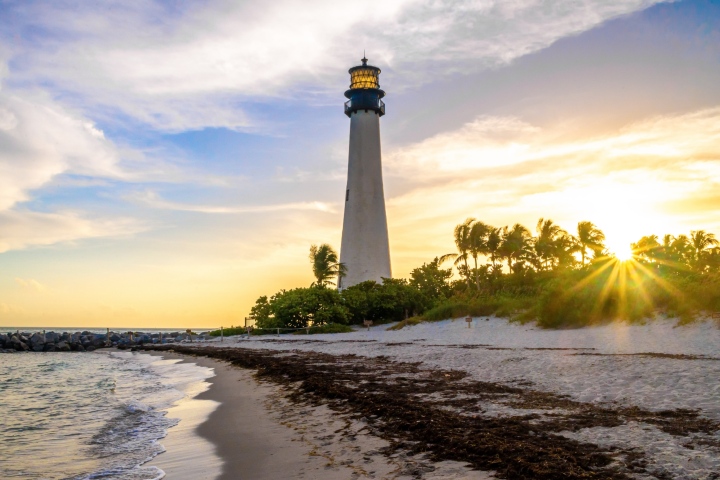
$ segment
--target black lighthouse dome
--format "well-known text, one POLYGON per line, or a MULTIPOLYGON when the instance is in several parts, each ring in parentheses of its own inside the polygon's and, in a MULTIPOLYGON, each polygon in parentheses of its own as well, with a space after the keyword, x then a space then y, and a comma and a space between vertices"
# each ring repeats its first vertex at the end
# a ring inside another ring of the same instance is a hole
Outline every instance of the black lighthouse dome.
POLYGON ((377 67, 367 64, 367 58, 362 58, 362 65, 356 66, 349 69, 351 80, 350 89, 346 91, 344 95, 349 99, 345 104, 345 114, 349 117, 355 112, 362 110, 367 111, 374 111, 380 116, 385 115, 385 107, 384 102, 380 99, 385 96, 385 92, 380 89, 379 80, 379 75, 382 71, 377 67))

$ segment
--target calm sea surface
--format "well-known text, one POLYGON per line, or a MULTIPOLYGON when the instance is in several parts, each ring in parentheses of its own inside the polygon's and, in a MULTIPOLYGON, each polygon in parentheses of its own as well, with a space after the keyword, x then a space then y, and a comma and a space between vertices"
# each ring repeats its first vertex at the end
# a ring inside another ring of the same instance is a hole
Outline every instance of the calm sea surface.
POLYGON ((104 351, 92 353, 42 353, 0 354, 0 478, 45 479, 119 479, 135 480, 158 479, 164 476, 163 471, 146 463, 164 450, 160 440, 177 421, 166 417, 166 409, 191 391, 198 393, 198 385, 214 374, 211 369, 137 353, 104 351))
MULTIPOLYGON (((52 332, 61 333, 66 332, 71 333, 87 331, 96 334, 105 334, 108 330, 105 328, 74 327, 26 327, 4 326, 0 326, 0 333, 14 333, 17 331, 30 333, 39 332, 52 332)), ((114 327, 109 331, 118 332, 128 332, 128 331, 148 333, 160 333, 185 332, 188 328, 136 328, 114 327)), ((192 332, 205 332, 214 329, 202 328, 192 328, 192 332)))

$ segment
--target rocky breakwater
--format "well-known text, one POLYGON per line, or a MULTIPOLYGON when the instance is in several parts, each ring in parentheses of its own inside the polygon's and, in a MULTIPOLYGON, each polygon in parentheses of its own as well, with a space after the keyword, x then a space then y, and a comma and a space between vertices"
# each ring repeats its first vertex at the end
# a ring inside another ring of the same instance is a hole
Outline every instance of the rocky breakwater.
POLYGON ((99 348, 114 347, 124 349, 146 344, 182 343, 208 340, 210 336, 176 332, 170 333, 152 333, 134 332, 98 334, 86 331, 73 333, 39 332, 32 333, 17 331, 13 333, 0 333, 0 353, 33 352, 65 352, 78 351, 82 352, 93 351, 99 348))

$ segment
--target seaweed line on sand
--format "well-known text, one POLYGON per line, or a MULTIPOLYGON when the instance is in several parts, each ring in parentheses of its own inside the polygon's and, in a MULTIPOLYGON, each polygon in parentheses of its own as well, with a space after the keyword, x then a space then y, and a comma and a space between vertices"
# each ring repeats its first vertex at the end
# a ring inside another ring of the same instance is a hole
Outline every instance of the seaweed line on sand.
POLYGON ((613 427, 633 421, 651 424, 671 435, 688 436, 694 433, 713 433, 720 429, 719 423, 702 417, 694 410, 649 411, 635 407, 611 407, 576 401, 562 395, 509 385, 471 380, 462 371, 422 369, 419 363, 394 362, 385 357, 366 358, 354 355, 332 355, 314 352, 280 352, 239 348, 167 346, 144 346, 147 350, 172 351, 183 354, 204 356, 228 362, 236 366, 256 370, 257 378, 284 386, 289 399, 297 403, 326 404, 332 409, 365 421, 372 433, 389 441, 388 455, 396 451, 424 454, 434 461, 452 460, 466 462, 476 469, 494 471, 497 478, 518 479, 629 479, 634 474, 650 474, 642 451, 604 447, 567 438, 558 433, 596 427, 613 427), (501 406, 521 413, 507 416, 482 415, 489 405, 501 406))

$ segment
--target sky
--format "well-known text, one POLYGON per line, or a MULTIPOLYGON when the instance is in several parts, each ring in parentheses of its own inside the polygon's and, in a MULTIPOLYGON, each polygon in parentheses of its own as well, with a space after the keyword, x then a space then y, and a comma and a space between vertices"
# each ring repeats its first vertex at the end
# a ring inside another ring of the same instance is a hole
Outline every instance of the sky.
POLYGON ((590 220, 605 232, 610 249, 619 250, 646 234, 679 234, 701 229, 720 233, 720 0, 662 2, 650 0, 458 0, 152 1, 4 0, 0 2, 0 326, 213 327, 242 324, 256 298, 313 282, 308 253, 311 244, 328 243, 339 250, 347 163, 349 121, 342 111, 351 68, 365 55, 382 70, 379 81, 385 92, 386 114, 381 120, 384 177, 393 277, 407 278, 412 269, 454 249, 452 227, 471 216, 498 227, 519 222, 533 230, 538 218, 550 218, 572 234, 579 221, 590 220))

